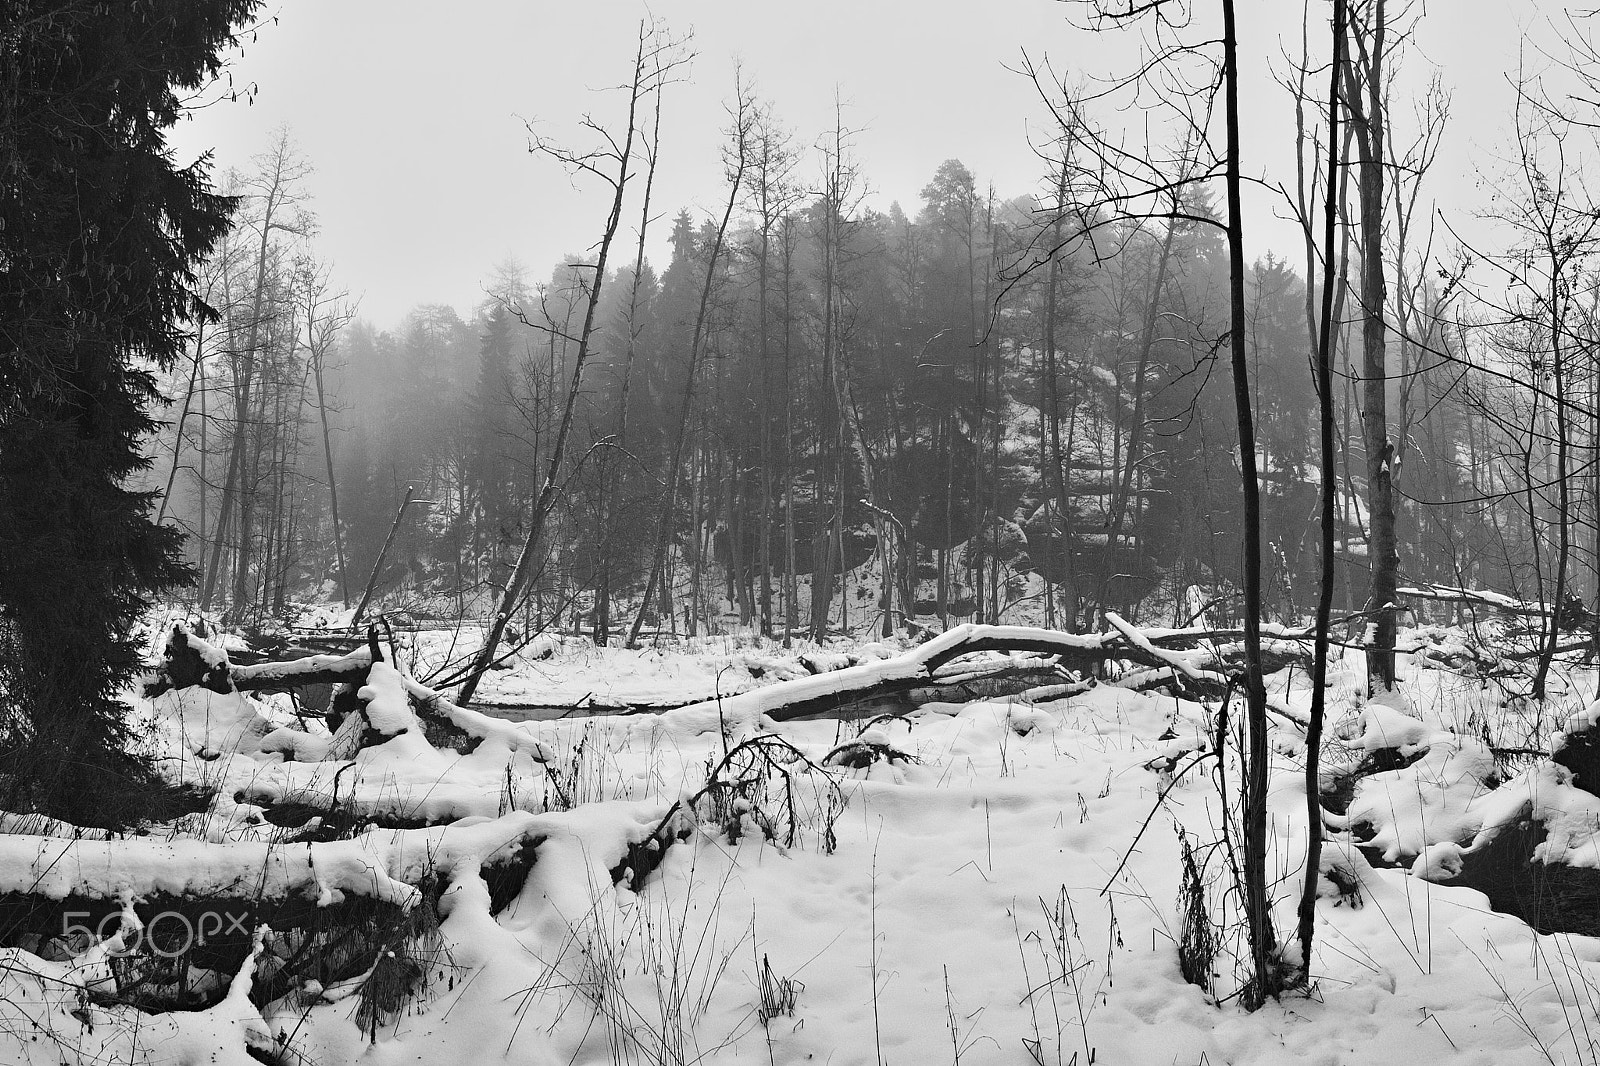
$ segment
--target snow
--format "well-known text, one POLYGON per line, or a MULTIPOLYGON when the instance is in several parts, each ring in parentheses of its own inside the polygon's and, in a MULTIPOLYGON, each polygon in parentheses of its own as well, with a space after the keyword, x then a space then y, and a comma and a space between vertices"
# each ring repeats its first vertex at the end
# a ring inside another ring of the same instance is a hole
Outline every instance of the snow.
MULTIPOLYGON (((585 638, 541 636, 511 657, 510 668, 486 673, 473 702, 482 706, 560 708, 593 712, 601 709, 672 708, 740 694, 783 680, 792 680, 900 655, 906 648, 893 643, 836 641, 824 646, 801 639, 791 650, 753 637, 700 639, 683 643, 668 653, 651 648, 639 652, 613 646, 598 647, 585 638)), ((409 650, 417 660, 415 672, 422 678, 431 670, 453 662, 477 647, 477 627, 466 627, 452 634, 418 634, 409 650)))
POLYGON ((1524 613, 1541 613, 1541 605, 1491 591, 1470 589, 1461 586, 1430 585, 1400 588, 1396 590, 1398 595, 1432 599, 1456 600, 1470 603, 1474 602, 1513 612, 1524 613))
POLYGON ((0 838, 0 892, 25 892, 55 901, 69 898, 111 899, 128 892, 137 898, 157 893, 175 896, 281 899, 295 894, 330 902, 348 893, 409 907, 417 901, 417 889, 392 875, 389 869, 401 866, 406 849, 393 839, 386 842, 374 838, 325 842, 290 849, 259 842, 214 843, 184 839, 71 840, 15 835, 0 838))
POLYGON ((1423 880, 1435 882, 1447 882, 1460 875, 1464 867, 1465 859, 1462 847, 1453 841, 1443 841, 1427 845, 1417 857, 1410 869, 1412 876, 1423 880))
POLYGON ((240 971, 239 992, 206 1011, 147 1015, 130 1006, 104 1006, 87 995, 85 977, 75 963, 53 963, 14 949, 0 949, 0 1035, 0 1042, 7 1066, 58 1066, 62 1063, 121 1063, 159 1066, 259 1066, 246 1050, 247 1046, 271 1047, 268 1025, 245 997, 251 972, 240 971))
POLYGON ((1476 805, 1481 826, 1468 851, 1484 849, 1506 828, 1526 819, 1543 826, 1547 838, 1535 846, 1533 861, 1600 870, 1600 797, 1572 786, 1570 770, 1551 763, 1540 763, 1524 772, 1476 805))
POLYGON ((1356 739, 1360 747, 1369 752, 1388 749, 1398 750, 1402 755, 1409 755, 1420 749, 1429 738, 1435 735, 1423 722, 1379 701, 1368 702, 1361 712, 1361 735, 1356 739))
POLYGON ((1562 729, 1552 737, 1552 751, 1558 751, 1565 747, 1571 734, 1592 732, 1600 722, 1600 700, 1595 700, 1587 705, 1584 709, 1570 716, 1564 721, 1562 729))
POLYGON ((1363 777, 1345 816, 1327 816, 1327 824, 1345 827, 1368 827, 1372 832, 1370 843, 1388 863, 1418 857, 1434 844, 1470 842, 1482 826, 1481 799, 1490 792, 1497 773, 1493 756, 1488 747, 1475 738, 1432 727, 1376 699, 1361 709, 1355 746, 1364 751, 1394 750, 1403 756, 1417 756, 1408 766, 1363 777))
MULTIPOLYGON (((112 901, 131 930, 149 896, 299 898, 327 908, 355 898, 431 907, 420 886, 436 886, 440 949, 436 978, 368 1035, 353 1020, 363 980, 303 984, 257 1010, 248 992, 280 964, 285 942, 265 927, 211 1009, 143 1014, 105 998, 122 943, 114 936, 78 958, 55 962, 14 948, 0 950, 0 1063, 248 1063, 247 1047, 294 1063, 933 1062, 1381 1064, 1409 1057, 1501 1065, 1594 1061, 1583 1023, 1600 1001, 1600 941, 1572 934, 1540 935, 1453 880, 1505 827, 1530 818, 1547 830, 1535 860, 1599 868, 1600 799, 1576 788, 1565 769, 1540 760, 1503 783, 1476 726, 1488 703, 1476 681, 1404 660, 1401 698, 1359 699, 1360 660, 1336 660, 1329 709, 1350 716, 1330 737, 1330 752, 1349 762, 1388 752, 1402 765, 1364 777, 1319 866, 1312 995, 1294 993, 1249 1015, 1237 1007, 1239 939, 1223 937, 1212 992, 1185 983, 1178 968, 1180 829, 1195 841, 1214 914, 1232 914, 1218 829, 1226 816, 1213 778, 1220 760, 1237 782, 1233 742, 1219 750, 1212 705, 1105 684, 1048 686, 1022 696, 936 703, 864 727, 832 720, 773 722, 768 714, 786 695, 835 694, 862 682, 926 676, 926 665, 965 639, 1038 636, 1018 627, 962 627, 920 646, 832 647, 788 655, 733 643, 631 654, 562 640, 545 659, 523 659, 496 679, 500 692, 596 693, 612 673, 656 697, 691 704, 659 714, 514 723, 453 705, 398 665, 375 663, 360 694, 366 705, 333 736, 248 696, 189 689, 138 702, 158 732, 151 745, 181 778, 217 785, 220 801, 200 819, 125 840, 68 835, 70 827, 11 816, 0 829, 0 891, 112 901), (796 755, 765 774, 772 788, 732 798, 724 818, 674 816, 683 830, 636 893, 611 875, 740 740, 777 737, 796 755), (341 839, 292 843, 261 812, 290 802, 363 816, 341 839), (483 871, 526 847, 534 860, 507 906, 494 910, 483 871), (474 741, 466 753, 429 742, 422 717, 447 721, 474 741), (762 979, 792 981, 793 1014, 765 1009, 762 979), (823 768, 828 755, 848 746, 891 754, 863 766, 823 768), (794 840, 763 839, 783 796, 793 799, 794 840), (779 669, 729 670, 764 658, 797 678, 778 688, 779 669)), ((1301 727, 1309 695, 1297 670, 1273 676, 1268 858, 1279 940, 1291 939, 1307 840, 1301 727)), ((1120 639, 1149 652, 1152 633, 1117 619, 1120 639)), ((1569 731, 1595 725, 1594 708, 1561 716, 1569 731)))

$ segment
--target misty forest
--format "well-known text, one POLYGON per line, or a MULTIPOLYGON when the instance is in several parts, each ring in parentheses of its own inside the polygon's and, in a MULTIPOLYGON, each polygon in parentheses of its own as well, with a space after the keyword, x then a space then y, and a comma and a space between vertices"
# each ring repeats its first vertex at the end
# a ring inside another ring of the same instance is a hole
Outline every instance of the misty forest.
POLYGON ((561 99, 566 125, 508 124, 532 167, 571 181, 589 236, 557 262, 485 261, 470 307, 443 293, 395 321, 373 321, 322 244, 317 161, 283 125, 246 162, 183 158, 167 138, 194 108, 243 108, 275 87, 234 81, 234 58, 306 11, 267 12, 256 0, 0 1, 0 1063, 749 1063, 1385 1063, 1405 1054, 1480 1063, 1600 1064, 1600 204, 1593 187, 1600 122, 1600 25, 1591 11, 1534 5, 1522 65, 1470 75, 1504 81, 1506 113, 1470 120, 1500 135, 1472 174, 1442 167, 1455 80, 1417 42, 1453 11, 1394 0, 1313 0, 1271 57, 1238 46, 1252 2, 1087 0, 1053 5, 1077 49, 1121 40, 1125 69, 1090 77, 1067 44, 1018 41, 1032 170, 950 157, 926 174, 915 201, 883 202, 845 89, 820 86, 830 123, 802 129, 761 88, 761 70, 697 51, 694 33, 647 14, 626 37, 585 42, 608 87, 561 99), (658 178, 685 123, 717 127, 715 180, 677 200, 658 178), (1252 159, 1240 97, 1282 99, 1273 157, 1252 159), (727 80, 719 114, 681 114, 691 81, 727 80))

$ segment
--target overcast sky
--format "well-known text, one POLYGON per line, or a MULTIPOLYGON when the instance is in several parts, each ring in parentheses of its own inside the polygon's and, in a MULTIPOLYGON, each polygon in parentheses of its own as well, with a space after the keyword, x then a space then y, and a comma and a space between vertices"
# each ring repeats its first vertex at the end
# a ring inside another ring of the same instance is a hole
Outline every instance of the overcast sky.
MULTIPOLYGON (((720 193, 719 149, 736 56, 761 95, 806 145, 830 127, 836 87, 876 208, 897 200, 914 215, 920 190, 943 159, 958 158, 1005 198, 1032 191, 1041 171, 1028 137, 1041 131, 1046 117, 1030 84, 1012 71, 1026 49, 1078 74, 1110 74, 1134 60, 1130 42, 1089 36, 1072 28, 1073 5, 1048 0, 825 0, 780 4, 757 0, 610 0, 462 0, 286 0, 233 65, 234 82, 256 84, 254 103, 212 105, 178 128, 172 142, 183 159, 214 147, 219 168, 246 167, 284 124, 315 169, 308 188, 321 227, 315 245, 373 323, 390 328, 418 303, 449 303, 465 314, 478 300, 495 264, 514 254, 538 280, 565 254, 582 252, 597 238, 608 203, 592 185, 574 185, 553 162, 527 154, 527 120, 552 137, 579 143, 578 120, 586 111, 605 122, 618 116, 622 98, 602 90, 627 76, 639 19, 652 13, 676 32, 692 31, 696 57, 690 81, 668 89, 657 200, 668 219, 680 207, 708 211, 720 193)), ((1455 96, 1450 132, 1431 186, 1447 210, 1466 213, 1475 205, 1476 171, 1508 138, 1506 74, 1516 68, 1523 26, 1547 40, 1561 7, 1527 0, 1432 0, 1402 86, 1419 87, 1432 60, 1455 96)), ((1300 48, 1297 0, 1241 0, 1246 171, 1292 183, 1293 125, 1288 97, 1271 79, 1300 48)), ((1252 258, 1271 248, 1299 262, 1294 229, 1270 221, 1266 199, 1258 196, 1247 241, 1252 258)))

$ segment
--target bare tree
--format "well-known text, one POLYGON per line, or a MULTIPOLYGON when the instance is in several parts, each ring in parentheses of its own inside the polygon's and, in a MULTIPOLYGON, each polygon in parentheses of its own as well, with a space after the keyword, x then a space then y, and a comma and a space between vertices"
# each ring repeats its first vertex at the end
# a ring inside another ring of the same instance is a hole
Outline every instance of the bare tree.
POLYGON ((1595 344, 1581 300, 1593 287, 1592 263, 1600 248, 1600 214, 1586 194, 1579 154, 1568 141, 1572 128, 1557 109, 1543 103, 1544 88, 1526 75, 1517 78, 1510 188, 1501 188, 1499 219, 1510 226, 1517 244, 1498 260, 1507 289, 1504 302, 1491 305, 1504 356, 1539 387, 1527 390, 1526 447, 1519 449, 1531 551, 1539 598, 1546 606, 1530 696, 1542 701, 1568 601, 1575 520, 1572 449, 1575 415, 1580 414, 1573 392, 1576 359, 1595 344), (1555 557, 1546 581, 1542 544, 1555 540, 1555 557))
POLYGON ((689 343, 688 362, 672 448, 666 471, 666 490, 652 555, 652 562, 640 606, 629 631, 627 646, 636 648, 656 583, 663 578, 672 525, 675 517, 678 489, 696 391, 695 382, 717 270, 733 209, 737 203, 745 175, 751 164, 751 140, 755 111, 753 99, 747 93, 741 79, 736 79, 735 101, 732 107, 731 145, 726 151, 725 163, 729 185, 728 197, 708 255, 704 280, 689 343))
MULTIPOLYGON (((752 131, 751 207, 756 217, 755 254, 756 265, 760 424, 759 443, 761 509, 759 519, 759 620, 762 633, 771 637, 773 630, 772 543, 773 539, 774 397, 771 290, 773 270, 773 244, 783 219, 799 197, 791 177, 796 160, 789 133, 781 128, 768 105, 759 106, 752 131)), ((784 403, 787 411, 787 388, 784 403)))
POLYGON ((548 454, 544 478, 533 506, 524 543, 495 615, 465 675, 457 700, 463 704, 469 702, 482 678, 495 659, 498 646, 533 573, 540 543, 561 485, 564 455, 595 331, 595 319, 612 243, 620 226, 628 182, 634 161, 634 142, 639 133, 639 111, 646 96, 658 88, 661 71, 672 64, 662 58, 678 53, 679 43, 663 36, 655 26, 641 21, 628 91, 626 127, 620 141, 592 118, 584 118, 583 126, 600 137, 601 147, 579 152, 555 144, 534 133, 529 152, 551 158, 573 171, 596 178, 612 189, 611 206, 598 245, 576 352, 558 426, 548 454))
POLYGON ((1350 40, 1344 54, 1344 101, 1357 151, 1361 268, 1359 298, 1362 314, 1361 420, 1365 450, 1371 579, 1367 608, 1373 617, 1367 649, 1369 683, 1374 690, 1394 687, 1399 562, 1393 481, 1395 452, 1388 416, 1387 328, 1385 322, 1386 283, 1384 248, 1384 212, 1387 115, 1385 84, 1389 26, 1385 0, 1372 0, 1350 11, 1350 40))
MULTIPOLYGON (((1326 687, 1332 608, 1334 592, 1337 484, 1333 387, 1334 320, 1338 282, 1335 271, 1341 164, 1339 117, 1339 88, 1346 31, 1346 0, 1333 0, 1332 51, 1327 109, 1328 121, 1321 254, 1322 275, 1320 313, 1307 322, 1315 337, 1314 371, 1318 401, 1320 553, 1320 564, 1312 673, 1312 698, 1306 737, 1307 850, 1302 891, 1297 917, 1297 935, 1300 947, 1300 981, 1308 981, 1313 947, 1323 831, 1320 770, 1320 753, 1326 708, 1326 687)), ((1309 244, 1310 219, 1306 217, 1309 244)))
POLYGON ((341 601, 348 608, 350 600, 349 582, 342 527, 339 514, 337 483, 329 419, 330 399, 327 394, 324 380, 328 357, 340 332, 355 314, 345 291, 333 291, 327 271, 307 257, 298 268, 299 294, 306 332, 306 347, 320 426, 330 508, 330 522, 340 583, 341 601))
MULTIPOLYGON (((1242 564, 1244 670, 1238 680, 1246 698, 1239 815, 1241 860, 1237 874, 1250 955, 1249 977, 1241 991, 1241 1002, 1252 1011, 1286 987, 1272 919, 1267 867, 1267 707, 1261 648, 1261 496, 1248 350, 1240 143, 1237 27, 1234 0, 1221 0, 1220 36, 1201 46, 1182 41, 1179 31, 1191 21, 1190 5, 1182 0, 1091 0, 1090 7, 1097 23, 1115 25, 1147 20, 1154 26, 1155 54, 1144 58, 1138 74, 1092 96, 1095 100, 1157 79, 1158 98, 1187 134, 1176 166, 1149 144, 1130 149, 1098 134, 1082 115, 1089 98, 1061 87, 1059 93, 1048 91, 1040 77, 1034 78, 1063 131, 1074 131, 1082 163, 1073 238, 1091 240, 1131 221, 1158 216, 1174 225, 1183 220, 1223 228, 1229 260, 1229 327, 1227 333, 1244 516, 1242 564), (1189 209, 1174 191, 1221 179, 1228 211, 1225 223, 1189 209), (1224 144, 1213 148, 1214 106, 1220 93, 1224 144), (1220 56, 1206 48, 1219 45, 1220 56), (1209 159, 1196 158, 1209 148, 1209 159)), ((1228 736, 1228 704, 1219 711, 1218 737, 1228 736)))
MULTIPOLYGON (((629 406, 639 339, 644 326, 641 314, 641 289, 644 277, 646 240, 651 220, 651 204, 660 151, 660 128, 665 79, 661 52, 655 55, 653 112, 648 143, 644 148, 645 177, 626 316, 627 334, 615 431, 612 442, 616 453, 625 456, 628 448, 629 406)), ((616 467, 611 458, 613 449, 607 448, 600 457, 598 516, 600 556, 595 594, 594 640, 599 647, 609 643, 611 623, 613 560, 610 550, 611 497, 615 491, 614 484, 616 467)))
MULTIPOLYGON (((828 415, 819 434, 819 458, 830 444, 833 449, 833 514, 828 523, 819 525, 814 539, 810 617, 811 639, 820 641, 826 634, 832 607, 834 573, 845 576, 846 457, 858 435, 852 433, 851 412, 843 339, 845 331, 844 273, 851 214, 860 195, 858 169, 849 156, 851 132, 843 124, 843 103, 835 93, 835 126, 819 145, 822 162, 822 184, 819 206, 817 239, 820 256, 822 373, 827 396, 823 409, 828 415)), ((871 475, 862 452, 860 468, 865 485, 871 486, 871 475)), ((848 599, 841 595, 841 626, 847 628, 848 599)), ((882 514, 874 514, 882 537, 882 514)))
POLYGON ((210 608, 221 573, 221 561, 230 528, 237 539, 230 611, 236 615, 245 609, 249 597, 252 521, 256 492, 250 481, 248 448, 255 405, 260 404, 256 378, 265 330, 271 243, 274 232, 303 233, 307 224, 302 216, 283 217, 304 199, 300 185, 311 169, 295 148, 287 128, 279 128, 272 146, 256 160, 259 170, 244 183, 258 201, 260 213, 250 222, 258 237, 254 283, 244 345, 234 362, 234 419, 214 548, 205 574, 200 609, 210 608))

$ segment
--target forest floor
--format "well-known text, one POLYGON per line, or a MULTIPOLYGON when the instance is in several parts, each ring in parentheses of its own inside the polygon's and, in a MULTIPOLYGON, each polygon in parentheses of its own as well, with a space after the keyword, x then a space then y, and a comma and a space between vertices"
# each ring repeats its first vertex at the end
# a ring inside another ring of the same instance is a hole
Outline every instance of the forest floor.
MULTIPOLYGON (((370 670, 359 732, 298 721, 285 700, 187 688, 129 702, 168 773, 214 794, 205 811, 125 839, 12 819, 0 841, 0 889, 79 928, 11 937, 0 951, 0 1063, 679 1063, 1358 1064, 1435 1059, 1500 1065, 1600 1063, 1600 939, 1577 932, 1541 933, 1460 883, 1476 859, 1531 826, 1538 853, 1517 858, 1524 879, 1551 863, 1578 873, 1600 870, 1600 802, 1550 759, 1524 753, 1594 728, 1594 673, 1572 664, 1542 708, 1505 698, 1498 684, 1403 655, 1398 694, 1369 704, 1355 655, 1334 663, 1324 785, 1343 807, 1323 859, 1310 985, 1248 1014, 1238 1004, 1243 948, 1222 797, 1238 780, 1232 742, 1218 761, 1215 703, 1130 690, 1111 680, 1071 695, 925 703, 904 717, 775 722, 763 715, 779 686, 848 667, 890 670, 902 648, 889 644, 784 650, 746 638, 630 653, 552 639, 520 657, 485 686, 488 701, 704 703, 662 713, 512 722, 448 705, 410 677, 445 652, 430 636, 370 670), (195 903, 248 901, 251 919, 207 956, 162 949, 156 927, 204 926, 195 903), (192 1001, 182 1010, 138 993, 177 982, 192 1001), (363 927, 365 949, 350 948, 318 914, 363 927), (1180 972, 1179 943, 1198 950, 1200 988, 1180 972)), ((1269 678, 1273 704, 1269 855, 1279 937, 1290 944, 1307 843, 1303 719, 1311 698, 1303 669, 1269 678)))

